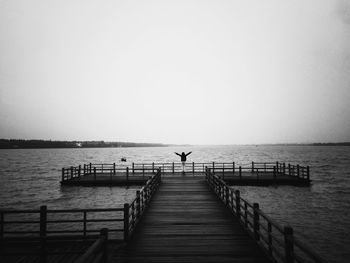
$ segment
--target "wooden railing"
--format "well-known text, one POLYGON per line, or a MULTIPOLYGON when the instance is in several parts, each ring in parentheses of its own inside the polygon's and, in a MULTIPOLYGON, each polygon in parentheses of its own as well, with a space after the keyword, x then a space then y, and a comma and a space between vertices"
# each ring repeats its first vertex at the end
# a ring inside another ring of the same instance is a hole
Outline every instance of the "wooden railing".
MULTIPOLYGON (((272 173, 276 177, 280 175, 286 175, 310 181, 309 168, 308 166, 295 165, 278 162, 253 162, 242 165, 238 165, 234 162, 204 162, 200 163, 192 162, 185 162, 185 173, 205 173, 205 167, 210 167, 213 173, 222 173, 224 177, 225 173, 232 173, 233 175, 240 176, 244 173, 250 173, 258 176, 263 173, 272 173)), ((96 179, 98 175, 110 176, 112 181, 113 176, 126 176, 126 180, 131 175, 143 175, 143 176, 154 173, 160 168, 162 173, 181 173, 183 168, 181 162, 166 162, 164 163, 154 162, 152 163, 132 163, 131 167, 125 166, 119 166, 115 163, 111 164, 94 164, 90 163, 73 167, 62 168, 62 181, 69 180, 82 177, 82 176, 91 175, 96 179)))
POLYGON ((136 192, 136 197, 130 204, 128 203, 124 204, 124 240, 128 240, 133 233, 136 227, 144 212, 151 200, 151 199, 157 190, 161 182, 161 172, 159 168, 156 173, 146 183, 141 189, 136 192))
MULTIPOLYGON (((49 210, 46 206, 42 206, 37 210, 0 210, 0 243, 4 244, 20 242, 25 242, 38 243, 40 252, 35 251, 22 253, 25 255, 42 255, 40 262, 46 262, 46 256, 53 254, 67 254, 67 252, 58 252, 52 253, 46 250, 49 242, 60 240, 80 240, 85 241, 97 238, 96 234, 100 233, 99 237, 78 262, 104 262, 106 256, 104 252, 107 240, 107 234, 105 229, 101 232, 100 228, 108 228, 109 235, 111 240, 129 240, 133 233, 144 212, 158 188, 161 182, 161 172, 159 168, 140 190, 136 191, 136 197, 131 203, 125 203, 123 208, 89 209, 63 209, 49 210)), ((81 253, 81 251, 76 251, 75 254, 81 253)))
POLYGON ((283 227, 276 223, 268 216, 259 209, 259 203, 254 203, 252 204, 241 197, 238 190, 234 190, 230 187, 220 178, 211 171, 211 169, 207 168, 206 173, 206 179, 209 185, 219 198, 226 206, 238 219, 247 231, 266 253, 270 258, 277 262, 284 262, 288 263, 297 262, 318 262, 323 263, 327 262, 309 248, 309 247, 294 236, 292 227, 288 226, 283 227))

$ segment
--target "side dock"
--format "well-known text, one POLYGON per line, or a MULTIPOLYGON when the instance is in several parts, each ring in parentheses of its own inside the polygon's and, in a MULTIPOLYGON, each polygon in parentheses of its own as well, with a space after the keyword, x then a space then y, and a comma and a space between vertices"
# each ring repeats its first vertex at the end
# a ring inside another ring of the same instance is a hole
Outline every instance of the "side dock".
MULTIPOLYGON (((234 162, 226 163, 213 162, 207 163, 198 163, 192 162, 185 165, 184 173, 188 175, 202 176, 205 172, 206 167, 210 168, 213 173, 217 175, 230 185, 251 185, 255 186, 282 185, 309 186, 311 182, 310 177, 310 170, 308 166, 295 165, 278 162, 254 162, 244 165, 238 165, 234 162)), ((73 167, 62 168, 61 184, 69 186, 86 186, 143 185, 148 179, 157 169, 161 170, 163 177, 169 177, 183 174, 182 163, 133 163, 128 166, 117 166, 115 163, 111 164, 94 164, 90 163, 73 167)))

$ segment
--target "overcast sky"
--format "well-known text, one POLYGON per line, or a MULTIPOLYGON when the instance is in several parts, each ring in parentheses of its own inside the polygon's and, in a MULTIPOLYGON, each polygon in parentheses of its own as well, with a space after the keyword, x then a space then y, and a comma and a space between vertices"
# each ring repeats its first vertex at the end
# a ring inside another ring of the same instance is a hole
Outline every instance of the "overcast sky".
POLYGON ((236 144, 350 141, 350 0, 325 0, 187 1, 96 1, 0 0, 0 138, 126 141, 203 144, 236 144))

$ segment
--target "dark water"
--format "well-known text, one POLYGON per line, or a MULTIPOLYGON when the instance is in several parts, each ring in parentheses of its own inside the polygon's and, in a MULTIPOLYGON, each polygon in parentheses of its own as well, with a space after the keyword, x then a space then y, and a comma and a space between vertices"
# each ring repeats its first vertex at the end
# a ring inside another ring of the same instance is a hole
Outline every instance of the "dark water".
POLYGON ((248 164, 252 161, 276 161, 296 163, 310 166, 312 183, 311 187, 302 188, 289 186, 269 187, 234 187, 240 190, 243 197, 252 202, 258 202, 263 210, 279 223, 292 225, 298 237, 309 244, 331 262, 350 262, 350 147, 318 146, 222 146, 211 147, 199 146, 197 147, 137 148, 71 149, 4 150, 0 150, 0 208, 36 208, 44 204, 52 208, 61 208, 118 207, 134 198, 137 187, 126 188, 120 187, 59 187, 60 169, 67 166, 91 162, 96 163, 109 163, 118 162, 121 157, 126 157, 129 162, 168 162, 178 161, 177 156, 172 152, 193 151, 189 161, 200 162, 235 162, 242 165, 248 164))

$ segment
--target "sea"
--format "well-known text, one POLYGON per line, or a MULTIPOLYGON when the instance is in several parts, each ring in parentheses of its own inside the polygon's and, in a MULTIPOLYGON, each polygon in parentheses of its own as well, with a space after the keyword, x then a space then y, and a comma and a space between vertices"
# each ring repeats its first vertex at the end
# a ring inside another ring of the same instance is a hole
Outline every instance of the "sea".
POLYGON ((138 187, 60 187, 61 168, 87 163, 115 163, 122 166, 121 158, 126 158, 128 163, 137 162, 176 162, 180 159, 173 152, 187 152, 192 151, 188 161, 193 162, 234 162, 238 165, 249 165, 252 161, 259 162, 269 162, 274 161, 310 166, 310 174, 312 182, 311 187, 281 186, 258 187, 246 186, 232 187, 240 190, 243 198, 251 202, 258 202, 262 210, 278 223, 292 226, 297 237, 308 244, 318 253, 330 262, 350 263, 350 146, 270 146, 248 145, 246 146, 191 146, 132 148, 86 148, 64 149, 22 149, 0 150, 0 209, 36 209, 43 205, 47 205, 49 209, 67 208, 110 208, 121 207, 124 203, 132 200, 138 187))

